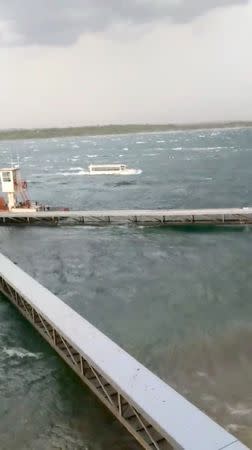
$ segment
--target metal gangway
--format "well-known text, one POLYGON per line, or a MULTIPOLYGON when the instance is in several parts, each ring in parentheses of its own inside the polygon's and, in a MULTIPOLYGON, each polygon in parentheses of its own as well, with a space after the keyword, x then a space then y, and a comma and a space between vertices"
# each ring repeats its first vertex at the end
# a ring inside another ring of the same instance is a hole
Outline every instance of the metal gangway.
POLYGON ((159 378, 57 297, 0 253, 0 291, 5 295, 73 370, 144 448, 150 450, 166 450, 170 449, 183 450, 248 450, 248 448, 159 378))

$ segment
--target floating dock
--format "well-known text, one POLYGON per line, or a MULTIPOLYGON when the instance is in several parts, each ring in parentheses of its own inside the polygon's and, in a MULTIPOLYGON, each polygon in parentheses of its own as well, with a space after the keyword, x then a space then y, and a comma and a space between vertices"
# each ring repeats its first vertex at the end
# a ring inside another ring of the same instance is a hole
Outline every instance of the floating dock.
POLYGON ((206 225, 237 225, 252 224, 252 207, 247 208, 239 208, 180 210, 107 210, 96 211, 94 210, 78 211, 27 211, 22 211, 22 209, 18 212, 4 211, 0 212, 0 225, 16 225, 20 224, 33 225, 90 225, 103 225, 114 224, 118 225, 123 224, 152 225, 164 225, 168 226, 193 224, 206 225))
POLYGON ((0 290, 15 306, 62 358, 76 373, 118 420, 146 450, 225 450, 249 450, 249 449, 155 375, 57 297, 0 253, 0 290))

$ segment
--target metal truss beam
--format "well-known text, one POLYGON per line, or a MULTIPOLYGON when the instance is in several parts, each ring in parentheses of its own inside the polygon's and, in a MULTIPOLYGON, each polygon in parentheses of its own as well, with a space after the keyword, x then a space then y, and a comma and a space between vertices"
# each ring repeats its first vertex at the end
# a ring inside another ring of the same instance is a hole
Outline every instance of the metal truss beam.
POLYGON ((86 359, 67 341, 65 337, 34 308, 11 286, 0 276, 0 290, 16 307, 20 312, 36 329, 61 357, 76 373, 100 400, 104 404, 135 438, 144 449, 149 450, 170 450, 173 448, 167 441, 143 415, 137 411, 135 407, 128 402, 119 391, 94 368, 87 359, 86 359))

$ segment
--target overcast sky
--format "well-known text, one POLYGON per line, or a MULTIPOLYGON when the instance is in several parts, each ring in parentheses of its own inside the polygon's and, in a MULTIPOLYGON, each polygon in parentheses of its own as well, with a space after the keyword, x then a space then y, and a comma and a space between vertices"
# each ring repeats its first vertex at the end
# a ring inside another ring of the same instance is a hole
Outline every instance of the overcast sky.
POLYGON ((252 1, 247 0, 18 0, 0 0, 0 128, 26 127, 63 126, 114 123, 144 123, 190 122, 219 120, 252 120, 252 62, 251 53, 252 31, 252 1))

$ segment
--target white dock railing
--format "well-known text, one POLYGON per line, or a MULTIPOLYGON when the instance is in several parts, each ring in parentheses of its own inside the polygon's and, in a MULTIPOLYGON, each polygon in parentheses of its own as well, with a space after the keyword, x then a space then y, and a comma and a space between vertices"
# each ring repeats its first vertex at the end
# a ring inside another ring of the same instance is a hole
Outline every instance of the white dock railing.
POLYGON ((166 450, 170 449, 185 450, 248 450, 248 448, 146 368, 62 301, 18 267, 7 258, 0 254, 0 290, 17 308, 86 384, 145 449, 166 450))

